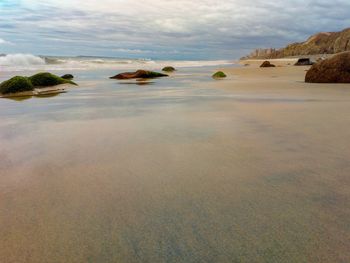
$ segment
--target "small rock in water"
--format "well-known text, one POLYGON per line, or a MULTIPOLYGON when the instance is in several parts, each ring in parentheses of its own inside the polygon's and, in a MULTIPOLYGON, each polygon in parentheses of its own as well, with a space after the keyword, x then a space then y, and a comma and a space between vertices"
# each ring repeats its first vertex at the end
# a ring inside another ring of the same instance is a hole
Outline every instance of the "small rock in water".
POLYGON ((221 71, 216 72, 215 75, 214 73, 212 77, 217 79, 218 78, 226 78, 227 77, 225 73, 221 71))
POLYGON ((74 79, 74 76, 71 74, 66 74, 60 77, 64 79, 70 80, 74 79))
POLYGON ((167 77, 168 75, 161 73, 150 71, 143 70, 139 70, 135 72, 129 72, 121 73, 112 77, 109 78, 112 79, 125 79, 142 78, 154 78, 163 77, 167 77))
POLYGON ((177 70, 175 68, 171 66, 166 66, 168 67, 165 67, 161 70, 167 72, 172 72, 177 70))

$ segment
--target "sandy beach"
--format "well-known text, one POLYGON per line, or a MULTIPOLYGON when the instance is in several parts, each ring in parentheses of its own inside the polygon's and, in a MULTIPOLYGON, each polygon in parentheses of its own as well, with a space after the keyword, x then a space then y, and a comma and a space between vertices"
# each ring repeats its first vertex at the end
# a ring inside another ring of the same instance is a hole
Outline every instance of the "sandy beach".
POLYGON ((213 80, 209 77, 214 69, 193 71, 181 70, 168 79, 157 80, 147 86, 122 85, 103 76, 111 76, 110 71, 97 74, 76 72, 80 87, 51 98, 34 98, 24 101, 0 100, 0 167, 0 258, 6 262, 245 262, 348 262, 350 241, 350 187, 349 172, 350 91, 349 85, 307 84, 303 82, 306 67, 287 66, 263 69, 253 65, 241 68, 227 67, 222 69, 229 77, 224 80, 213 80))
POLYGON ((243 1, 189 0, 184 1, 136 0, 0 0, 0 263, 350 263, 350 26, 350 0, 329 1, 313 0, 266 1, 256 0, 243 1))

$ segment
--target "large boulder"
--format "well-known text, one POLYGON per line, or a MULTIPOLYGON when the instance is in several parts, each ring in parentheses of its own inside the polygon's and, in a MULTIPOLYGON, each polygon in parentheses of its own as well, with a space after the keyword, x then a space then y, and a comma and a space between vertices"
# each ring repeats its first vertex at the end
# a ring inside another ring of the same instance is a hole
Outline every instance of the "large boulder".
POLYGON ((167 66, 163 68, 162 71, 167 72, 172 72, 176 70, 174 67, 171 66, 167 66))
POLYGON ((276 66, 272 64, 268 61, 265 61, 259 66, 263 68, 268 67, 274 67, 276 66))
POLYGON ((313 65, 308 71, 305 77, 305 82, 312 83, 350 83, 350 52, 344 52, 334 56, 331 58, 324 60, 313 65))
POLYGON ((145 79, 150 78, 167 77, 168 75, 161 73, 150 71, 142 70, 138 70, 135 72, 129 72, 121 73, 112 77, 109 78, 114 79, 126 79, 143 78, 145 79))
POLYGON ((62 84, 70 84, 77 85, 77 84, 70 80, 64 79, 60 77, 50 73, 46 72, 42 73, 39 73, 29 77, 30 82, 36 87, 45 87, 54 86, 62 84))
POLYGON ((217 72, 211 76, 215 79, 226 78, 227 77, 225 73, 221 71, 219 71, 217 72))
POLYGON ((1 83, 0 86, 0 93, 2 94, 6 94, 22 92, 30 91, 34 90, 34 87, 30 81, 27 77, 17 76, 14 77, 1 83))
POLYGON ((299 58, 298 61, 293 65, 298 66, 305 66, 312 65, 315 63, 311 62, 310 58, 299 58))

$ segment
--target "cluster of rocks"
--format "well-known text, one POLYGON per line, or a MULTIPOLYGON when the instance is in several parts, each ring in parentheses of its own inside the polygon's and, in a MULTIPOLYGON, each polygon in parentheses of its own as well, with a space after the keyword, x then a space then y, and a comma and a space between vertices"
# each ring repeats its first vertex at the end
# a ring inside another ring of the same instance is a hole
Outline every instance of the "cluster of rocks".
MULTIPOLYGON (((312 66, 307 72, 305 78, 305 82, 312 83, 350 83, 350 52, 342 52, 330 58, 319 61, 315 63, 311 62, 309 58, 301 58, 296 62, 296 66, 312 66)), ((29 77, 16 76, 0 84, 0 95, 5 96, 10 96, 14 94, 23 93, 27 92, 28 95, 34 95, 42 93, 61 92, 63 89, 44 89, 48 87, 54 87, 61 84, 67 84, 78 85, 71 80, 75 77, 69 73, 60 77, 44 71, 44 73, 39 73, 29 77)), ((133 72, 125 72, 116 75, 110 78, 122 80, 129 79, 146 79, 164 77, 170 76, 166 74, 152 71, 140 70, 133 72)), ((220 70, 211 76, 215 79, 221 79, 227 77, 225 73, 220 70)), ((264 68, 269 67, 276 67, 268 61, 264 61, 260 67, 264 68)), ((163 68, 162 71, 167 72, 173 72, 177 69, 169 66, 163 68)))
MULTIPOLYGON (((29 95, 33 95, 40 94, 42 90, 45 94, 50 92, 46 87, 54 87, 63 84, 67 84, 78 85, 70 79, 74 77, 71 75, 67 75, 60 77, 50 73, 46 72, 43 73, 39 73, 29 77, 20 76, 16 76, 8 80, 1 83, 0 86, 0 93, 4 96, 10 96, 16 94, 25 92, 29 95)), ((57 92, 62 91, 62 89, 52 88, 51 92, 57 92)))
MULTIPOLYGON (((312 62, 309 58, 301 58, 293 65, 298 66, 312 66, 307 71, 305 78, 305 82, 310 83, 350 83, 350 52, 343 52, 330 57, 332 58, 318 60, 316 63, 312 62)), ((260 67, 276 67, 268 61, 264 61, 260 67)))
MULTIPOLYGON (((134 72, 128 72, 120 73, 114 76, 110 77, 110 79, 117 79, 121 80, 134 79, 146 79, 164 77, 168 77, 169 75, 157 72, 151 71, 142 70, 138 70, 134 72)), ((212 75, 213 79, 217 79, 226 78, 227 77, 225 73, 221 71, 219 71, 212 75)), ((173 72, 177 70, 173 67, 168 66, 163 68, 162 71, 167 72, 173 72)))

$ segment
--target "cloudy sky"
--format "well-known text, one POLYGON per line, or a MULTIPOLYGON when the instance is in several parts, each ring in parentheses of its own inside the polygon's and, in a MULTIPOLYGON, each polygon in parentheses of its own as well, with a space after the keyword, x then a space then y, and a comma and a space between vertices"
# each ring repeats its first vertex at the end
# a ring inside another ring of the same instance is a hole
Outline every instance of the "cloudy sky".
POLYGON ((210 0, 0 0, 0 53, 27 53, 47 55, 91 55, 163 59, 230 59, 240 57, 256 47, 280 47, 290 42, 301 41, 318 31, 337 31, 350 26, 350 0, 228 0, 224 1, 210 0))

